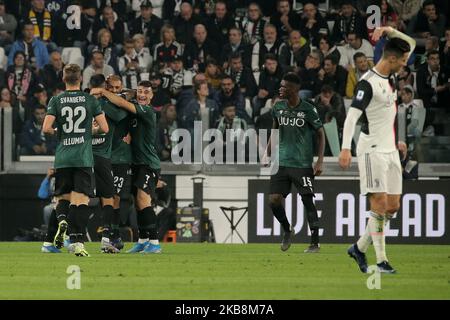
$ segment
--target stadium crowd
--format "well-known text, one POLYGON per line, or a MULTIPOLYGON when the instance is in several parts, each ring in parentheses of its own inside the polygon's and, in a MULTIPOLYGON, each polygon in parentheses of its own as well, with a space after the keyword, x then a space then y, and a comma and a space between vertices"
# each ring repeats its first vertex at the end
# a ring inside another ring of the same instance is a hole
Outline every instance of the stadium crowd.
MULTIPOLYGON (((55 150, 55 138, 42 134, 41 128, 49 98, 63 91, 62 70, 66 63, 77 63, 83 67, 82 89, 88 89, 93 74, 120 75, 125 88, 134 90, 140 80, 150 80, 154 91, 152 104, 159 116, 159 153, 162 161, 170 161, 171 148, 179 141, 172 133, 178 128, 194 130, 194 120, 202 120, 202 130, 217 128, 223 132, 227 129, 270 129, 272 125, 271 108, 277 98, 281 78, 286 71, 298 72, 302 82, 299 97, 315 101, 322 123, 333 125, 340 142, 347 108, 359 78, 380 59, 385 38, 374 44, 370 38, 375 28, 367 28, 367 21, 374 18, 366 10, 371 5, 380 6, 380 25, 396 28, 414 37, 419 45, 407 65, 398 75, 399 95, 398 108, 405 114, 405 123, 399 135, 411 146, 417 145, 421 136, 448 135, 445 128, 450 108, 450 33, 450 3, 446 0, 369 0, 361 1, 343 0, 329 1, 307 0, 303 1, 275 0, 253 1, 219 0, 0 0, 0 108, 13 108, 13 130, 18 147, 18 155, 52 155, 55 150)), ((331 138, 327 144, 326 155, 332 155, 331 138)))

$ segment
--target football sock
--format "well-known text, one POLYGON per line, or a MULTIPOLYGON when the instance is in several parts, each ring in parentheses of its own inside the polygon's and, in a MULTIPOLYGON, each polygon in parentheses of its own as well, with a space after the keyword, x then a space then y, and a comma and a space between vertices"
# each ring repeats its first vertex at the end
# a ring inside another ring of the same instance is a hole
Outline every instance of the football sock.
POLYGON ((317 228, 311 228, 311 244, 314 245, 318 245, 319 243, 319 228, 315 227, 317 228))
POLYGON ((49 218, 48 227, 46 235, 44 241, 47 242, 53 243, 54 238, 56 234, 58 226, 58 222, 56 216, 56 210, 52 210, 51 214, 49 218))
POLYGON ((152 207, 147 207, 142 210, 142 213, 147 217, 148 225, 149 239, 152 240, 156 240, 158 239, 157 235, 156 220, 156 215, 152 207))
POLYGON ((362 253, 366 253, 367 250, 372 241, 372 236, 371 238, 369 224, 367 224, 364 234, 361 236, 357 242, 357 246, 360 252, 361 251, 362 253))
POLYGON ((313 202, 313 195, 302 195, 302 201, 304 205, 307 215, 308 224, 311 231, 311 244, 317 245, 319 242, 319 220, 316 208, 313 202))
POLYGON ((102 207, 103 219, 103 228, 102 237, 109 238, 110 236, 111 226, 111 222, 114 211, 113 207, 111 205, 107 205, 102 207))
POLYGON ((70 205, 68 217, 68 228, 70 240, 71 243, 74 243, 78 242, 78 234, 79 230, 78 225, 78 221, 76 218, 76 206, 74 205, 70 205))
POLYGON ((139 239, 148 239, 149 237, 149 231, 148 229, 150 222, 149 220, 152 219, 148 216, 148 212, 144 212, 143 210, 137 210, 137 222, 139 234, 139 239))
POLYGON ((119 236, 120 217, 120 208, 118 208, 113 210, 113 213, 111 221, 111 233, 113 238, 118 238, 119 236))
POLYGON ((383 215, 372 212, 371 211, 368 224, 374 247, 376 255, 377 264, 387 260, 385 251, 384 232, 384 219, 383 215))
POLYGON ((290 225, 287 219, 284 207, 280 204, 281 205, 278 205, 271 203, 270 206, 275 217, 279 222, 283 228, 284 231, 286 232, 290 232, 290 225))
POLYGON ((89 216, 89 208, 88 206, 83 204, 76 207, 76 216, 78 227, 78 233, 77 242, 79 242, 83 243, 86 232, 87 224, 88 226, 89 216))
POLYGON ((56 216, 58 223, 62 221, 63 220, 67 220, 69 214, 70 206, 70 201, 66 200, 59 200, 57 205, 56 208, 56 216))

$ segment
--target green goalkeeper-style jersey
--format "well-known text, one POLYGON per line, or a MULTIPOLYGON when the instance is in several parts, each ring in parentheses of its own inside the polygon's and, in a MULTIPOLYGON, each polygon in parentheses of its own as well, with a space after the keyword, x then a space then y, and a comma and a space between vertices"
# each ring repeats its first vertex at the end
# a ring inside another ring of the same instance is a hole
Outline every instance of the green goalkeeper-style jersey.
POLYGON ((136 112, 135 117, 132 122, 130 130, 131 134, 131 142, 133 158, 133 164, 140 165, 147 165, 153 169, 160 169, 160 161, 157 153, 156 144, 157 129, 156 116, 152 106, 145 106, 135 103, 136 112))
POLYGON ((278 122, 279 128, 279 150, 278 154, 279 166, 284 167, 307 168, 311 168, 314 154, 314 145, 313 141, 316 130, 322 127, 322 123, 314 105, 303 100, 294 108, 288 106, 287 100, 283 100, 276 103, 272 109, 272 116, 274 120, 278 122))
POLYGON ((127 117, 127 112, 124 110, 117 107, 106 99, 102 97, 99 101, 102 109, 105 114, 109 129, 108 133, 104 133, 93 135, 92 140, 92 148, 94 156, 99 156, 107 159, 111 159, 111 153, 113 136, 115 131, 116 124, 123 119, 127 117))
POLYGON ((123 141, 123 139, 130 131, 131 117, 128 113, 127 116, 116 124, 115 129, 112 140, 112 144, 111 163, 114 164, 132 164, 132 152, 131 145, 123 141))
POLYGON ((70 90, 51 98, 48 105, 47 114, 52 115, 56 117, 55 123, 57 130, 58 147, 56 148, 54 168, 82 167, 93 167, 93 157, 91 139, 92 141, 92 124, 93 118, 101 114, 102 112, 99 102, 92 96, 79 90, 70 90))

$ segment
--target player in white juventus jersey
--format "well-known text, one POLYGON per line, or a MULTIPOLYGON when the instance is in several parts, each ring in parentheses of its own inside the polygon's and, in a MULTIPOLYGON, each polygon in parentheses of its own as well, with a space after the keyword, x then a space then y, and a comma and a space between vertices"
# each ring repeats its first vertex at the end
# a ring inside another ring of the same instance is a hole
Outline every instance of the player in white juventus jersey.
POLYGON ((371 212, 365 233, 358 241, 348 249, 348 254, 357 261, 361 272, 367 272, 367 261, 365 255, 369 245, 373 241, 379 272, 396 273, 388 262, 385 251, 385 243, 384 226, 399 208, 402 189, 402 170, 396 141, 395 126, 397 110, 397 92, 395 75, 407 62, 415 47, 415 41, 406 35, 390 27, 376 28, 373 38, 376 42, 382 35, 387 35, 388 39, 384 48, 383 57, 375 67, 362 76, 355 90, 355 96, 344 124, 342 150, 339 157, 339 164, 344 169, 349 167, 351 160, 351 142, 358 119, 362 116, 362 127, 357 146, 357 153, 361 193, 369 196, 371 212))

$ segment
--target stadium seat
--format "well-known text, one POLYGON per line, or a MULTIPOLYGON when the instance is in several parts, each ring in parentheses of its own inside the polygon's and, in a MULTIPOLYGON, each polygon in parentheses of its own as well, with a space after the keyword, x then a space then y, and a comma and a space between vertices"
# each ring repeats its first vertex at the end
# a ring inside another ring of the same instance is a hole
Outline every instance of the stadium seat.
POLYGON ((62 59, 65 65, 66 64, 73 63, 78 65, 82 68, 84 68, 84 64, 85 60, 81 52, 80 48, 76 47, 67 47, 62 50, 62 59))

